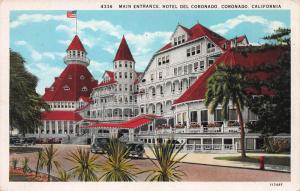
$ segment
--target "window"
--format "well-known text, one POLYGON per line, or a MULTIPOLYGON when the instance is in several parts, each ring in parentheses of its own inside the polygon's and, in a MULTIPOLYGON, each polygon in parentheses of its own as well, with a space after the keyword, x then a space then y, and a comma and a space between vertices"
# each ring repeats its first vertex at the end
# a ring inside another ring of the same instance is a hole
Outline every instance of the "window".
POLYGON ((115 75, 115 79, 117 79, 117 73, 113 74, 115 75))
POLYGON ((196 53, 199 54, 200 52, 200 45, 197 45, 196 48, 196 53))
POLYGON ((184 66, 184 74, 187 74, 187 66, 184 66))
POLYGON ((158 65, 161 65, 161 58, 158 58, 158 65))
POLYGON ((117 68, 117 63, 115 63, 115 68, 117 68))
POLYGON ((162 72, 159 72, 159 79, 162 79, 162 72))
POLYGON ((203 126, 207 126, 208 122, 208 110, 201 110, 201 123, 203 126))
POLYGON ((214 121, 217 122, 223 122, 224 119, 223 118, 221 111, 221 109, 216 109, 214 113, 214 121))
POLYGON ((75 56, 75 51, 72 51, 72 55, 75 56))
POLYGON ((119 87, 119 91, 122 91, 122 85, 120 83, 119 87))
POLYGON ((190 114, 191 122, 198 122, 197 115, 197 111, 192 111, 190 114))
POLYGON ((119 63, 119 67, 122 67, 121 62, 120 60, 119 63))
POLYGON ((203 71, 204 69, 204 61, 200 61, 200 70, 203 71))
POLYGON ((231 121, 237 121, 237 113, 236 109, 229 109, 228 112, 228 120, 231 121))
POLYGON ((132 68, 132 62, 130 62, 130 68, 132 68))
POLYGON ((128 63, 129 62, 125 61, 125 68, 127 68, 128 63))
POLYGON ((248 110, 248 120, 251 121, 257 121, 258 120, 258 116, 250 110, 248 110))
POLYGON ((134 78, 133 77, 132 73, 130 73, 130 79, 134 78))
POLYGON ((214 62, 215 61, 211 59, 209 60, 208 61, 208 65, 211 66, 214 62))
POLYGON ((78 50, 77 52, 77 56, 79 57, 80 56, 80 52, 78 50))
POLYGON ((177 68, 174 68, 174 76, 177 76, 177 68))
POLYGON ((178 75, 181 75, 182 73, 182 67, 179 67, 178 70, 178 75))
POLYGON ((179 36, 178 39, 178 45, 181 44, 181 38, 183 37, 179 36))
POLYGON ((133 91, 133 87, 134 86, 130 85, 130 91, 133 91))
POLYGON ((195 47, 192 47, 192 55, 195 55, 195 47))
POLYGON ((121 80, 122 76, 122 72, 119 72, 119 77, 121 80))
POLYGON ((169 55, 167 55, 166 58, 166 63, 169 63, 169 55))
POLYGON ((86 92, 88 90, 86 86, 82 87, 81 90, 82 92, 86 92))
POLYGON ((186 42, 185 41, 185 35, 182 35, 182 43, 186 42))
POLYGON ((127 91, 128 90, 127 85, 126 83, 124 86, 125 91, 127 91))
POLYGON ((69 86, 67 85, 66 85, 63 87, 65 91, 66 91, 70 90, 69 86))
POLYGON ((80 79, 83 80, 85 79, 85 76, 84 75, 80 75, 80 79))
POLYGON ((177 43, 177 38, 175 36, 174 40, 174 44, 176 47, 177 43))
POLYGON ((125 79, 127 79, 127 72, 125 72, 124 75, 125 79))
POLYGON ((192 73, 193 66, 194 65, 190 64, 188 66, 188 73, 192 73))
POLYGON ((151 74, 151 81, 155 80, 154 79, 154 74, 151 74))
POLYGON ((195 62, 194 65, 194 70, 196 71, 198 68, 198 62, 195 62))
POLYGON ((190 55, 190 49, 191 48, 187 49, 187 57, 191 56, 190 55))
POLYGON ((165 64, 166 62, 165 61, 165 57, 162 57, 162 63, 165 64))

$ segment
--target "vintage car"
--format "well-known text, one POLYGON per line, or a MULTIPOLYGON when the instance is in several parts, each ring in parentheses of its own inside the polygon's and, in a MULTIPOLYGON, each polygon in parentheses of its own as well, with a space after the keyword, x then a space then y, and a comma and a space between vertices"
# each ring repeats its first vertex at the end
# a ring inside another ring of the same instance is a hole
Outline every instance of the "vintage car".
POLYGON ((144 147, 144 143, 142 142, 128 142, 127 141, 126 146, 129 150, 129 157, 139 158, 143 158, 143 154, 145 153, 144 147))
POLYGON ((110 139, 109 141, 109 138, 105 137, 98 137, 94 138, 94 139, 91 145, 91 152, 94 153, 104 153, 106 152, 106 148, 109 143, 110 139))

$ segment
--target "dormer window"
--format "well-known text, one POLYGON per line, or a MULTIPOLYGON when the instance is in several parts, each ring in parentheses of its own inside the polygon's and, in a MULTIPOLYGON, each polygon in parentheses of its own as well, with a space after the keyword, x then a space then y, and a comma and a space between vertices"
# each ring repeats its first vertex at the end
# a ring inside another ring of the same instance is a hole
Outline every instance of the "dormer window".
POLYGON ((81 88, 82 93, 83 92, 85 92, 89 89, 85 86, 81 88))
POLYGON ((68 79, 72 79, 72 75, 68 75, 68 79))
POLYGON ((177 43, 177 38, 175 36, 174 40, 174 44, 176 47, 177 43))
POLYGON ((178 39, 178 45, 181 44, 181 38, 183 37, 179 36, 178 39))
POLYGON ((64 91, 69 91, 70 89, 68 85, 66 85, 63 87, 64 91))
POLYGON ((185 41, 185 35, 182 35, 182 43, 186 42, 185 41))
POLYGON ((125 68, 127 68, 127 61, 125 61, 125 68))
POLYGON ((119 61, 119 67, 123 66, 121 65, 121 61, 119 61))
POLYGON ((80 75, 80 79, 83 80, 85 79, 85 76, 84 75, 80 75))
POLYGON ((49 89, 52 91, 54 91, 54 87, 53 86, 49 89))

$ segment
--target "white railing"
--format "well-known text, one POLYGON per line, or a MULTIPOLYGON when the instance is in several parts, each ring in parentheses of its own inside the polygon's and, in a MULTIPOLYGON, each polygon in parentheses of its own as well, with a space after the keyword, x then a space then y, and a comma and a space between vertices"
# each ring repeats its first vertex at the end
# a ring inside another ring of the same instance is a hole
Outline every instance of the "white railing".
POLYGON ((184 151, 191 152, 212 152, 210 151, 220 152, 224 151, 229 152, 227 151, 237 152, 237 145, 235 144, 187 144, 185 145, 184 146, 184 151))
POLYGON ((77 56, 70 55, 72 56, 70 56, 68 55, 64 57, 64 61, 65 63, 69 61, 77 61, 85 63, 88 63, 89 65, 90 61, 87 57, 77 56))

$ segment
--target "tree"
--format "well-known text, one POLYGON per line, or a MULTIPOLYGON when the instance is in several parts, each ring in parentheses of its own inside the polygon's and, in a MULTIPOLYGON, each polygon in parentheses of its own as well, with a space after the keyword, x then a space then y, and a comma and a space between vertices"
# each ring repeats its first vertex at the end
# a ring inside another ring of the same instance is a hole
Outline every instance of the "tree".
POLYGON ((56 168, 59 169, 60 165, 56 158, 58 155, 58 150, 54 148, 53 143, 45 148, 44 149, 42 156, 42 165, 46 166, 47 168, 48 177, 48 181, 50 181, 51 172, 54 164, 56 168))
POLYGON ((146 180, 155 181, 180 181, 182 176, 186 175, 185 174, 182 170, 179 169, 179 164, 181 161, 187 154, 184 155, 180 157, 178 156, 179 152, 183 149, 183 145, 181 145, 177 150, 175 144, 172 144, 173 141, 171 139, 170 143, 165 143, 157 144, 152 147, 151 145, 150 148, 157 161, 157 162, 152 159, 148 157, 152 163, 155 167, 154 169, 148 171, 150 172, 150 173, 146 179, 146 180))
POLYGON ((130 163, 130 161, 132 160, 128 159, 129 150, 126 147, 124 143, 120 142, 117 138, 112 138, 114 139, 111 139, 106 149, 107 153, 105 157, 106 158, 106 162, 102 165, 101 166, 101 170, 105 173, 99 178, 104 180, 105 181, 134 181, 138 172, 138 168, 136 168, 134 164, 130 163))
POLYGON ((37 93, 35 89, 37 85, 38 80, 36 76, 27 71, 24 65, 25 61, 22 56, 18 53, 10 50, 10 92, 9 97, 10 111, 10 129, 17 128, 24 136, 27 131, 32 131, 37 128, 41 125, 41 110, 43 109, 47 110, 49 107, 41 98, 37 93))
POLYGON ((70 180, 72 176, 71 175, 71 174, 66 171, 62 169, 58 171, 58 180, 64 182, 66 182, 70 180))
POLYGON ((282 54, 276 63, 269 68, 263 67, 258 69, 258 71, 268 72, 270 71, 276 74, 266 80, 265 80, 264 84, 270 89, 274 91, 274 95, 270 96, 263 96, 255 97, 249 96, 248 99, 247 104, 250 110, 258 116, 258 120, 254 123, 248 123, 247 127, 256 132, 260 132, 265 141, 265 147, 269 147, 269 143, 268 138, 271 135, 275 135, 281 133, 290 133, 291 121, 291 71, 290 48, 290 29, 280 28, 276 30, 269 36, 264 37, 264 39, 269 41, 263 47, 260 51, 264 51, 268 48, 279 48, 282 50, 282 54))
POLYGON ((240 126, 240 132, 241 158, 244 159, 246 158, 245 143, 245 137, 244 122, 242 114, 242 111, 245 105, 247 98, 246 94, 244 91, 246 81, 243 75, 244 73, 243 68, 236 66, 228 66, 223 63, 216 66, 216 71, 208 80, 208 86, 207 91, 205 97, 205 104, 209 109, 212 114, 215 110, 220 104, 222 108, 221 113, 225 120, 228 118, 228 106, 230 101, 235 109, 236 107, 239 122, 240 126))
POLYGON ((90 153, 88 149, 86 149, 78 147, 76 151, 70 152, 66 158, 68 160, 72 162, 74 166, 70 169, 70 172, 75 176, 77 176, 78 180, 83 181, 97 181, 98 179, 96 173, 99 169, 99 165, 95 162, 98 158, 98 156, 90 153))
POLYGON ((39 169, 42 169, 44 165, 42 161, 43 161, 43 157, 42 159, 43 155, 43 151, 44 153, 43 149, 40 149, 37 153, 36 158, 37 156, 37 160, 36 169, 35 176, 37 176, 39 169))

